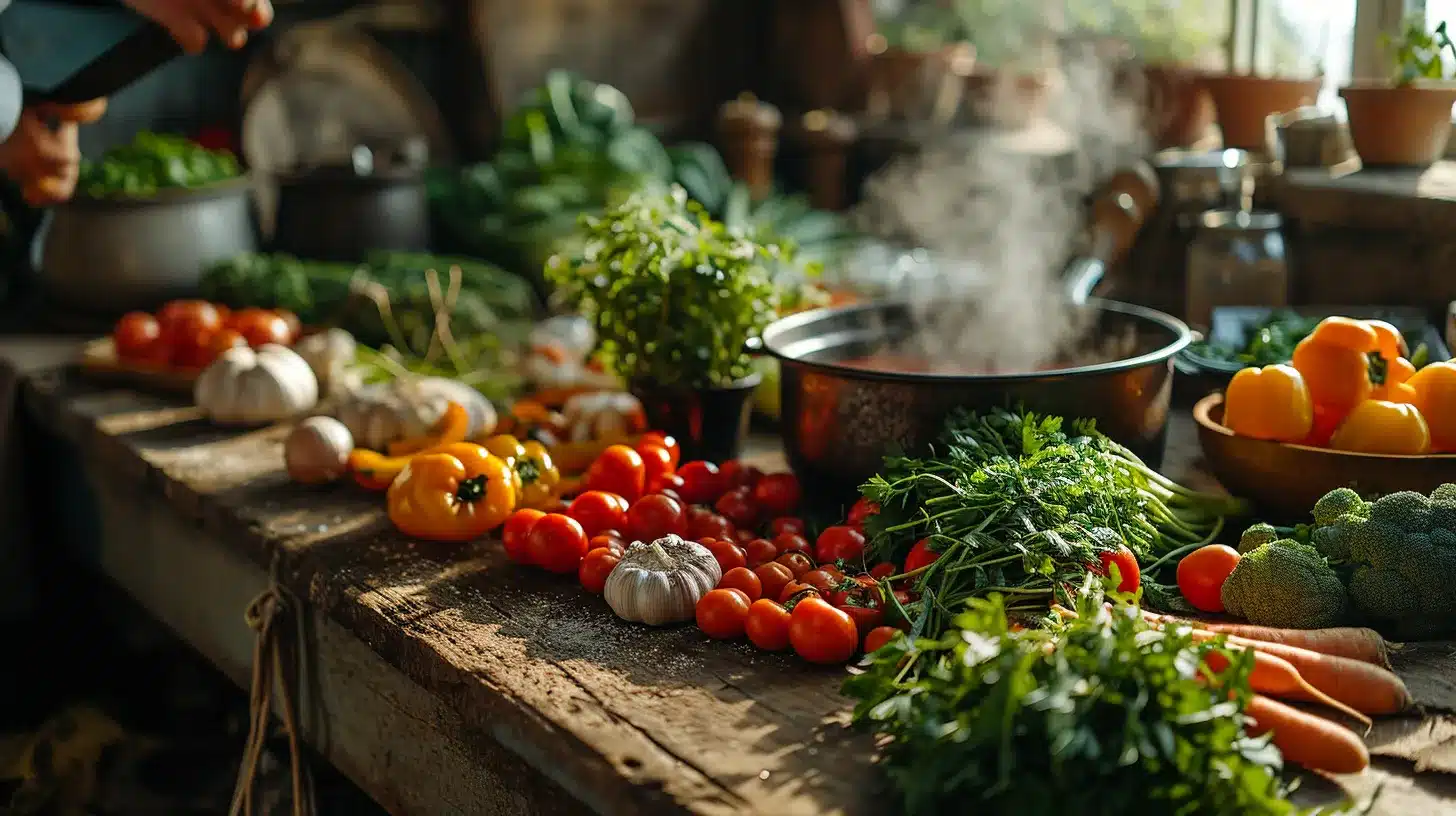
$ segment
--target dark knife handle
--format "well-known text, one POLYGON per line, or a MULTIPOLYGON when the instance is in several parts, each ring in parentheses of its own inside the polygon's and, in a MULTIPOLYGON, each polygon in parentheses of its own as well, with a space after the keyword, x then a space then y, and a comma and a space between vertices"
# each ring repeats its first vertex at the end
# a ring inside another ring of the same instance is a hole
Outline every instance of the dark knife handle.
POLYGON ((41 93, 27 92, 26 103, 47 102, 61 104, 75 104, 109 96, 183 53, 180 46, 165 28, 149 21, 144 26, 50 91, 41 93))

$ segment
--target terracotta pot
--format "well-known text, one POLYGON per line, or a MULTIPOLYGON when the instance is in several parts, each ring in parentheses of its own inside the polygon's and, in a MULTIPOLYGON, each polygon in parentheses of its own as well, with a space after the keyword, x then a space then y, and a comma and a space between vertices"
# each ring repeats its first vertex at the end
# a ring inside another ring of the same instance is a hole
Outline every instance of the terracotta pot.
POLYGON ((1040 117, 1046 110, 1049 95, 1050 83, 1044 75, 1014 74, 992 70, 978 70, 964 77, 965 100, 975 119, 986 123, 1010 127, 1022 127, 1040 117))
POLYGON ((1285 113, 1315 102, 1323 83, 1322 78, 1302 80, 1226 74, 1212 74, 1204 76, 1204 83, 1214 104, 1225 147, 1261 152, 1267 150, 1266 120, 1269 115, 1285 113))
POLYGON ((1346 102, 1350 135, 1355 148, 1365 166, 1391 166, 1426 167, 1443 157, 1450 136, 1452 107, 1456 102, 1456 85, 1410 85, 1406 86, 1360 85, 1341 88, 1340 94, 1346 102))
POLYGON ((890 115, 899 118, 910 116, 926 103, 929 98, 934 76, 944 69, 956 51, 957 46, 949 45, 937 51, 910 51, 893 47, 871 54, 869 92, 872 102, 878 97, 886 104, 890 115))
POLYGON ((1191 146, 1204 137, 1213 125, 1215 113, 1211 97, 1203 83, 1204 73, 1195 69, 1172 65, 1149 65, 1143 67, 1142 74, 1149 131, 1158 150, 1191 146))

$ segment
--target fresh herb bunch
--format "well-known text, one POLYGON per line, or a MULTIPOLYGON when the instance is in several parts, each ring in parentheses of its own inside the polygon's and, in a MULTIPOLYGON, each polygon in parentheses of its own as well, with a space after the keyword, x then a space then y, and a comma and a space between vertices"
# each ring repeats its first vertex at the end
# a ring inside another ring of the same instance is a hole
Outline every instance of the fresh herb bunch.
POLYGON ((1303 316, 1291 311, 1281 310, 1272 313, 1250 329, 1248 339, 1241 347, 1210 341, 1201 342, 1193 345, 1190 350, 1200 356, 1250 366, 1264 366, 1290 362, 1295 346, 1313 331, 1321 319, 1303 316))
POLYGON ((1398 86, 1409 85, 1419 80, 1440 81, 1450 78, 1450 72, 1445 63, 1443 52, 1450 51, 1456 58, 1456 46, 1448 36, 1447 25, 1443 20, 1433 31, 1428 31, 1423 17, 1417 15, 1408 20, 1400 36, 1396 38, 1384 38, 1383 45, 1395 63, 1394 83, 1398 86))
POLYGON ((1129 606, 1107 607, 1090 579, 1077 598, 1078 618, 1040 628, 1013 628, 1000 595, 975 600, 955 618, 953 627, 934 640, 897 638, 868 657, 868 669, 846 681, 843 692, 856 700, 854 720, 888 738, 882 763, 906 814, 968 813, 1065 816, 1121 816, 1138 812, 1207 816, 1296 814, 1302 811, 1283 797, 1279 752, 1265 740, 1246 737, 1241 714, 1251 696, 1252 652, 1227 648, 1222 638, 1198 642, 1187 628, 1155 630, 1129 606), (1229 663, 1222 673, 1213 673, 1202 661, 1211 652, 1220 652, 1229 663))
POLYGON ((574 258, 558 255, 547 264, 546 278, 595 323, 605 362, 623 379, 665 387, 697 388, 728 386, 753 372, 745 347, 776 315, 779 298, 773 275, 789 260, 789 250, 778 244, 763 245, 712 220, 679 186, 664 194, 640 193, 606 210, 602 216, 582 218, 583 250, 574 258))
POLYGON ((1071 433, 1064 432, 1062 418, 998 409, 987 413, 954 411, 928 457, 887 456, 883 471, 861 486, 863 495, 881 507, 867 522, 868 560, 900 562, 920 538, 941 557, 912 576, 922 597, 905 610, 927 634, 936 635, 969 599, 999 592, 1009 597, 1008 608, 1023 611, 1041 611, 1080 583, 1100 554, 1125 544, 1144 565, 1144 587, 1149 605, 1176 610, 1176 593, 1156 583, 1157 571, 1183 554, 1213 541, 1223 529, 1225 517, 1245 511, 1239 500, 1189 490, 1156 473, 1128 450, 1100 433, 1090 420, 1071 421, 1071 433))
POLYGON ((162 189, 199 187, 235 178, 241 171, 236 159, 230 152, 209 150, 181 136, 141 132, 129 143, 112 148, 99 161, 83 161, 77 186, 84 194, 94 197, 124 196, 141 197, 153 195, 162 189))

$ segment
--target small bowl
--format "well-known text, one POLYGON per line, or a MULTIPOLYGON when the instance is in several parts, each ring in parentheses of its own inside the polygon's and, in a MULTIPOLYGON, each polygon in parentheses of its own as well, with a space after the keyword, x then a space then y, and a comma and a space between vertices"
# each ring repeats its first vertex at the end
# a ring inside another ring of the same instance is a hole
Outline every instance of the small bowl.
POLYGON ((1222 425, 1224 394, 1215 392, 1198 401, 1193 410, 1202 449, 1211 472, 1231 494, 1252 500, 1258 507, 1284 521, 1307 521, 1315 502, 1332 489, 1349 486, 1368 498, 1405 490, 1429 493, 1442 484, 1456 481, 1456 454, 1392 455, 1357 453, 1242 437, 1222 425))

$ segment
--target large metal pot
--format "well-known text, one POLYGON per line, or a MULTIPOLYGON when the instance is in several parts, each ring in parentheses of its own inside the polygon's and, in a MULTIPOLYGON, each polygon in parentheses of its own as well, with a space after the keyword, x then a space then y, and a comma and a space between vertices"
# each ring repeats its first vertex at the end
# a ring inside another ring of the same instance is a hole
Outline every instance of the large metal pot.
POLYGON ((272 245, 274 250, 310 259, 344 262, 362 261, 372 250, 429 251, 431 239, 427 193, 420 166, 424 158, 407 157, 376 166, 371 149, 356 147, 348 164, 307 168, 278 177, 278 203, 272 245))
MULTIPOLYGON (((1084 308, 1093 310, 1098 334, 1134 331, 1138 351, 1126 359, 1058 370, 977 376, 878 371, 844 363, 900 346, 915 333, 922 312, 901 301, 822 309, 785 317, 765 329, 762 348, 781 363, 782 436, 790 464, 811 493, 838 500, 850 495, 865 479, 879 471, 886 452, 924 450, 940 432, 944 418, 956 406, 977 409, 1021 405, 1039 412, 1096 419, 1099 428, 1155 466, 1161 460, 1171 397, 1174 355, 1192 341, 1189 327, 1169 315, 1126 303, 1088 299, 1084 308)), ((974 310, 972 305, 951 305, 943 308, 974 310)))
POLYGON ((217 262, 257 248, 248 179, 239 179, 197 189, 168 189, 146 198, 92 198, 79 196, 55 208, 39 239, 41 284, 48 297, 63 309, 96 316, 110 316, 133 310, 148 310, 170 299, 195 295, 202 271, 217 262))

